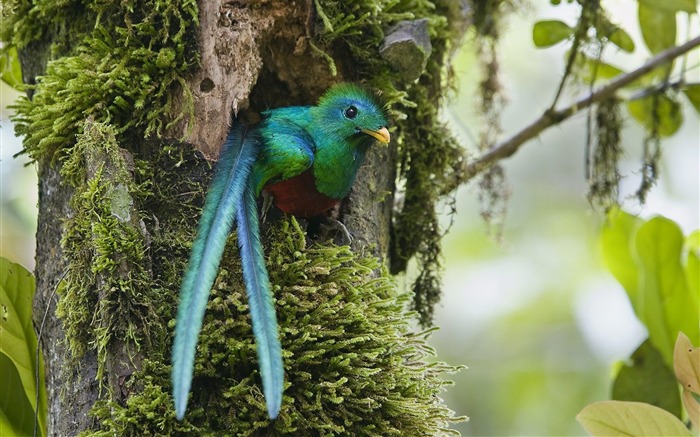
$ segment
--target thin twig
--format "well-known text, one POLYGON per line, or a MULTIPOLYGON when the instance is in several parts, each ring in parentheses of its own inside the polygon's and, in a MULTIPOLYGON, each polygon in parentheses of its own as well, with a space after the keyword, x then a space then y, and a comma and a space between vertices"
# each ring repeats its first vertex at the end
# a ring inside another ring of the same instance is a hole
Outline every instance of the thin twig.
POLYGON ((466 174, 466 180, 470 179, 486 169, 499 160, 512 156, 525 142, 536 137, 547 128, 558 124, 594 103, 604 100, 612 95, 619 89, 633 82, 659 66, 667 63, 700 45, 700 35, 681 45, 673 47, 658 54, 650 59, 643 65, 637 69, 617 76, 598 90, 583 97, 570 106, 557 110, 547 110, 536 120, 510 138, 494 146, 467 165, 466 174))
MULTIPOLYGON (((568 56, 564 73, 561 79, 555 96, 550 107, 550 110, 554 110, 569 78, 573 70, 574 64, 579 55, 579 47, 581 43, 586 37, 589 27, 589 18, 587 8, 590 4, 594 9, 596 6, 593 1, 592 3, 585 3, 581 9, 581 13, 574 37, 571 49, 568 56)), ((596 13, 596 19, 598 16, 596 13)))

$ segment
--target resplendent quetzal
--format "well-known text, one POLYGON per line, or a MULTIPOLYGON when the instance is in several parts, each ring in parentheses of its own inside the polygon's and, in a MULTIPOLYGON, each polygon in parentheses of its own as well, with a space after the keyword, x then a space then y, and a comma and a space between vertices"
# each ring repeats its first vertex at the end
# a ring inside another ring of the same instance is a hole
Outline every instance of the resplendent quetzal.
POLYGON ((376 141, 387 145, 390 141, 385 110, 369 92, 353 84, 340 84, 332 87, 322 96, 317 106, 299 106, 274 109, 263 112, 261 121, 252 127, 236 123, 231 129, 221 151, 214 177, 208 192, 187 268, 182 281, 172 354, 172 375, 174 403, 178 420, 184 416, 192 380, 196 347, 210 291, 216 278, 227 236, 235 223, 258 358, 263 390, 269 417, 275 419, 281 409, 284 375, 277 321, 259 231, 259 222, 256 199, 263 190, 270 194, 275 205, 284 212, 302 217, 310 217, 327 211, 347 195, 368 150, 376 141))

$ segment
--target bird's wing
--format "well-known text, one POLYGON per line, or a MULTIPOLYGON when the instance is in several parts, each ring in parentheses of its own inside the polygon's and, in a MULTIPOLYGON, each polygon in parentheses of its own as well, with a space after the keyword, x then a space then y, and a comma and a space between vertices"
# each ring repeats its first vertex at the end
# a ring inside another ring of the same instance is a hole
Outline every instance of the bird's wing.
POLYGON ((310 168, 314 162, 315 144, 310 134, 295 122, 287 118, 278 116, 273 116, 262 122, 260 133, 263 146, 254 170, 256 181, 255 181, 258 194, 266 184, 286 180, 301 174, 310 168))
POLYGON ((184 415, 191 386, 196 346, 211 288, 215 280, 227 237, 231 230, 236 213, 236 209, 240 207, 246 186, 259 150, 259 140, 253 131, 242 125, 234 125, 231 130, 222 148, 214 177, 206 198, 196 237, 191 250, 190 259, 182 281, 172 354, 172 372, 173 394, 177 416, 180 420, 184 415))

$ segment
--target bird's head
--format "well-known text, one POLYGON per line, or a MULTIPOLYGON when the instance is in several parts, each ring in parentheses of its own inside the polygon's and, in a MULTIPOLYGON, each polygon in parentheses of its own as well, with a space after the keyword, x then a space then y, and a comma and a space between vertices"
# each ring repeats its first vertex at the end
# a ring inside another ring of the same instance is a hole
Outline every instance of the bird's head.
POLYGON ((390 135, 387 129, 387 115, 385 109, 380 105, 375 97, 364 89, 354 84, 344 83, 332 86, 321 98, 318 105, 313 109, 318 123, 322 123, 319 128, 330 134, 339 136, 343 139, 353 143, 358 141, 362 144, 370 144, 373 138, 383 144, 388 144, 390 140, 390 135))

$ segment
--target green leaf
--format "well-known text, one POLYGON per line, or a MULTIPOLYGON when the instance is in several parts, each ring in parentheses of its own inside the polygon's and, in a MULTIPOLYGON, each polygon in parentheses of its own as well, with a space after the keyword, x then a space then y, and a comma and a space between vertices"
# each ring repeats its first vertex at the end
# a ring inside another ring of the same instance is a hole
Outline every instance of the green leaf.
MULTIPOLYGON (((19 379, 17 387, 22 388, 21 392, 11 394, 18 398, 22 396, 27 398, 33 413, 37 408, 36 401, 37 388, 35 382, 37 370, 39 374, 39 408, 40 426, 42 435, 46 435, 44 421, 47 416, 46 392, 43 383, 44 379, 43 364, 40 355, 39 370, 36 369, 35 357, 37 345, 37 341, 32 322, 32 304, 35 288, 34 278, 29 272, 19 265, 0 257, 0 335, 2 339, 0 343, 0 353, 4 354, 16 369, 19 379)), ((6 411, 5 416, 11 417, 6 411)), ((3 379, 3 392, 5 388, 3 379)))
POLYGON ((700 336, 700 315, 697 297, 690 293, 686 283, 686 277, 682 262, 682 256, 684 240, 681 230, 676 223, 663 217, 654 217, 639 228, 635 240, 635 246, 640 262, 640 289, 637 296, 636 312, 638 316, 647 327, 652 344, 660 351, 667 365, 672 366, 674 345, 679 332, 684 332, 695 342, 700 336))
MULTIPOLYGON (((638 17, 643 39, 651 53, 655 54, 675 45, 676 41, 676 15, 675 11, 663 9, 648 5, 646 2, 639 2, 638 17)), ((665 0, 661 1, 655 0, 655 3, 665 3, 665 0)), ((667 68, 671 68, 670 64, 667 68)))
POLYGON ((22 78, 21 66, 16 48, 13 46, 0 51, 0 80, 4 81, 10 86, 21 91, 24 85, 22 78))
POLYGON ((700 304, 700 297, 697 290, 698 251, 700 247, 700 235, 693 233, 688 239, 684 239, 680 228, 671 220, 659 216, 645 222, 618 209, 611 209, 600 234, 601 252, 605 265, 626 290, 636 315, 648 329, 650 341, 661 354, 666 365, 671 369, 673 361, 673 348, 678 332, 684 332, 694 341, 700 341, 700 314, 697 310, 700 304), (684 242, 689 247, 684 251, 684 242), (687 252, 687 263, 683 258, 687 252), (690 278, 694 273, 696 278, 690 278))
POLYGON ((678 384, 673 371, 665 364, 662 356, 654 347, 648 339, 632 354, 630 365, 626 364, 621 368, 616 377, 612 389, 612 399, 622 401, 634 401, 645 402, 659 407, 674 414, 677 418, 682 418, 682 409, 681 400, 678 394, 678 384))
POLYGON ((697 13, 697 4, 696 0, 639 0, 639 4, 654 9, 667 12, 678 12, 697 13))
POLYGON ((655 128, 661 137, 668 137, 672 135, 679 129, 683 122, 683 116, 680 104, 674 100, 665 95, 652 95, 638 99, 632 100, 627 103, 627 107, 630 114, 633 118, 645 127, 647 131, 652 132, 655 128))
POLYGON ((700 113, 700 83, 695 83, 693 84, 689 84, 685 85, 682 89, 683 92, 689 100, 697 112, 700 113))
POLYGON ((22 386, 22 381, 15 365, 4 353, 0 353, 0 381, 2 381, 2 390, 0 390, 0 436, 28 436, 33 435, 34 427, 34 410, 26 395, 22 386))
POLYGON ((608 269, 627 292, 633 307, 636 305, 639 276, 639 272, 632 250, 632 242, 637 229, 641 226, 644 220, 613 207, 608 213, 599 238, 601 251, 604 263, 608 269))
POLYGON ((535 23, 533 27, 533 41, 536 47, 542 48, 551 46, 560 42, 568 38, 572 35, 574 30, 565 23, 557 20, 543 20, 535 23))
POLYGON ((602 401, 586 406, 576 417, 578 422, 593 436, 636 436, 640 437, 649 436, 692 436, 690 432, 680 420, 670 413, 658 407, 643 403, 618 401, 602 401))
POLYGON ((610 42, 614 44, 618 47, 624 51, 629 52, 633 52, 635 48, 635 44, 629 34, 624 30, 622 28, 616 27, 614 31, 609 35, 610 42))
MULTIPOLYGON (((587 84, 591 84, 595 78, 595 80, 604 80, 613 78, 625 72, 624 71, 610 64, 583 55, 583 61, 579 70, 580 77, 583 82, 587 84)), ((635 82, 629 85, 627 87, 638 85, 635 80, 635 82)))

